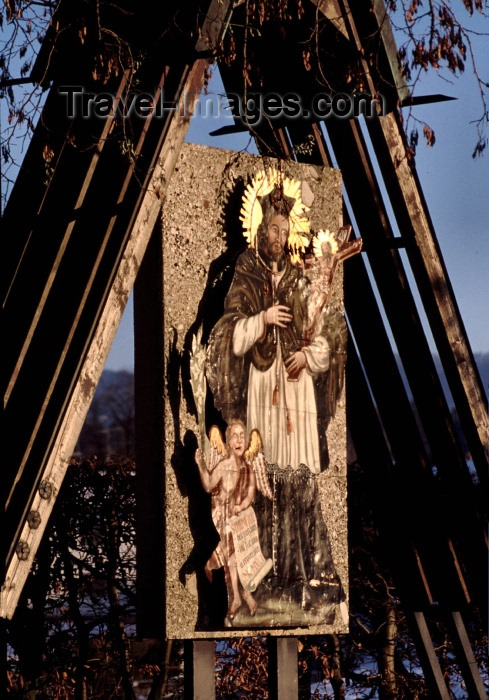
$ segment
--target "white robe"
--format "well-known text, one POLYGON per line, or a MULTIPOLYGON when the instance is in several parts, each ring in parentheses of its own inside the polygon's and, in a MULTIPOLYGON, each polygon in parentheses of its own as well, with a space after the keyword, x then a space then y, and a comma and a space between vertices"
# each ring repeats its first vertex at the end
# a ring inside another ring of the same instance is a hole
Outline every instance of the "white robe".
MULTIPOLYGON (((298 469, 301 464, 307 466, 313 475, 320 473, 320 459, 317 420, 317 411, 313 381, 313 374, 328 370, 329 363, 329 347, 325 338, 319 335, 304 350, 306 357, 306 366, 301 372, 298 381, 289 381, 281 358, 279 337, 280 328, 276 326, 278 355, 269 369, 263 373, 250 364, 247 401, 247 426, 248 432, 257 427, 263 440, 265 458, 271 464, 275 464, 280 468, 298 469), (279 406, 273 406, 273 391, 278 386, 279 406), (292 432, 287 432, 287 409, 292 425, 292 432)), ((242 356, 263 336, 265 329, 264 310, 254 316, 238 320, 235 327, 233 337, 233 351, 238 356, 242 356)))

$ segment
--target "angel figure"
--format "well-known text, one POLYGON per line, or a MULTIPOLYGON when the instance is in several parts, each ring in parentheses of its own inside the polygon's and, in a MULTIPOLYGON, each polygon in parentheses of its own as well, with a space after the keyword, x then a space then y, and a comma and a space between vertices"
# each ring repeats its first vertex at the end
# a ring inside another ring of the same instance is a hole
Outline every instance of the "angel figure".
POLYGON ((212 518, 220 538, 220 542, 205 565, 206 575, 212 581, 212 570, 224 566, 229 598, 228 611, 227 615, 230 621, 234 619, 244 599, 251 615, 255 615, 258 605, 252 594, 258 583, 271 567, 263 564, 264 560, 258 547, 261 562, 261 572, 253 571, 254 577, 244 577, 237 555, 233 525, 241 514, 247 513, 246 526, 256 518, 252 508, 257 486, 268 498, 272 499, 272 494, 268 480, 260 435, 256 429, 251 432, 249 443, 246 448, 246 426, 240 419, 230 419, 225 432, 225 444, 218 426, 212 426, 209 435, 209 464, 207 464, 201 448, 196 449, 195 457, 204 489, 212 495, 212 518))

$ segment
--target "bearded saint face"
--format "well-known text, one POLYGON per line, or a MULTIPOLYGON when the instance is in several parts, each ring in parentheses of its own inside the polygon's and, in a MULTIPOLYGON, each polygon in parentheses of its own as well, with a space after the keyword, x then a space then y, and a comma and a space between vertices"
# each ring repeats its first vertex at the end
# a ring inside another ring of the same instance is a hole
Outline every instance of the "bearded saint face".
POLYGON ((275 214, 269 219, 267 230, 267 240, 265 245, 268 256, 273 260, 279 261, 284 255, 284 250, 287 243, 289 232, 289 219, 281 214, 275 214))

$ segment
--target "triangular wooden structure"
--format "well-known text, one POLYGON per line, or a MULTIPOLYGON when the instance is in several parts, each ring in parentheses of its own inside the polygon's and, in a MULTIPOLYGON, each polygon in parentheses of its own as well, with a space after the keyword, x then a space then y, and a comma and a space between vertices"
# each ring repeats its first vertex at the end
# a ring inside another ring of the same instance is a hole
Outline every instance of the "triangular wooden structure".
MULTIPOLYGON (((413 162, 407 157, 403 132, 396 107, 411 97, 397 70, 395 47, 381 1, 304 2, 306 13, 319 13, 339 53, 357 56, 369 94, 383 93, 387 114, 367 120, 363 129, 356 120, 267 121, 250 129, 262 154, 294 159, 300 145, 308 142, 312 148, 299 159, 341 168, 345 191, 345 218, 364 242, 364 249, 407 380, 401 374, 363 256, 352 259, 345 271, 345 303, 351 339, 348 367, 348 428, 360 460, 379 486, 378 515, 383 527, 398 588, 419 635, 419 651, 435 697, 448 697, 423 613, 436 603, 451 620, 459 662, 472 697, 485 697, 460 612, 475 607, 487 618, 487 534, 484 514, 487 496, 487 414, 483 389, 440 252, 413 162), (457 435, 405 269, 406 261, 411 267, 478 479, 471 477, 461 437, 457 435), (374 36, 376 57, 375 70, 369 60, 374 36), (384 183, 379 183, 371 154, 375 156, 384 183)), ((2 219, 4 273, 2 277, 4 358, 2 372, 5 399, 4 432, 5 462, 2 490, 5 506, 3 529, 5 576, 1 599, 1 616, 12 616, 82 425, 128 297, 142 262, 187 125, 171 110, 162 118, 130 121, 136 158, 128 161, 111 137, 109 120, 67 118, 65 98, 54 87, 83 80, 74 64, 63 60, 67 47, 52 43, 48 33, 36 70, 43 73, 46 53, 60 55, 50 66, 52 85, 44 111, 2 219), (47 181, 42 153, 49 129, 53 173, 47 181), (69 147, 74 135, 78 148, 69 147)), ((183 92, 198 95, 203 85, 207 57, 226 31, 231 11, 239 21, 240 3, 213 0, 200 15, 197 2, 186 10, 189 18, 172 42, 156 42, 149 25, 170 20, 170 8, 148 18, 140 10, 134 28, 149 54, 140 88, 164 90, 165 99, 176 103, 183 92)), ((297 22, 297 35, 291 30, 276 48, 274 58, 261 64, 264 93, 298 92, 306 98, 313 96, 314 84, 292 48, 300 37, 301 25, 297 22)), ((243 79, 240 65, 222 62, 221 72, 227 93, 243 94, 243 79)), ((126 75, 107 87, 120 96, 126 75)), ((136 329, 142 325, 143 305, 136 302, 136 329)), ((144 354, 144 339, 136 351, 144 354)), ((249 128, 244 120, 236 128, 249 128)), ((141 288, 150 283, 141 277, 141 288)))

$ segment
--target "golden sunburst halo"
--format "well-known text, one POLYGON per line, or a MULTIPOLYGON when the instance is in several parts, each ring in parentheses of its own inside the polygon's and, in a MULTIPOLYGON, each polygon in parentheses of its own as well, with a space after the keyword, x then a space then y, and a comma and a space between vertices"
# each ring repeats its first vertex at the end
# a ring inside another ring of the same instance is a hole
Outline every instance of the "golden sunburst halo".
POLYGON ((315 258, 319 258, 323 256, 323 246, 325 243, 329 243, 331 250, 331 254, 334 255, 338 252, 338 244, 334 235, 328 230, 319 229, 313 239, 313 250, 315 258))
POLYGON ((263 170, 256 173, 251 182, 247 186, 244 193, 239 217, 242 222, 245 236, 250 248, 256 248, 256 238, 258 228, 263 218, 263 212, 259 199, 271 193, 275 186, 282 186, 284 197, 291 197, 295 203, 289 213, 289 231, 288 244, 290 251, 290 257, 292 264, 300 261, 300 253, 304 251, 309 242, 310 223, 307 217, 309 207, 303 203, 301 193, 302 187, 300 181, 285 176, 274 167, 267 171, 263 170))

